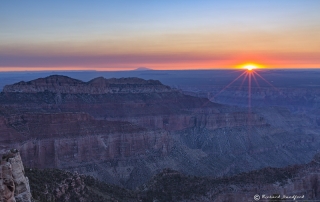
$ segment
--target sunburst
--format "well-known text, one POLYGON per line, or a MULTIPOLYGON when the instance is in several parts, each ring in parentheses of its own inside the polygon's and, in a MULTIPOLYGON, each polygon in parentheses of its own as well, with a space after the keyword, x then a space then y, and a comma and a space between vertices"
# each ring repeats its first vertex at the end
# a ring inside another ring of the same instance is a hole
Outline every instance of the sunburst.
POLYGON ((242 69, 246 69, 248 71, 253 71, 251 70, 262 68, 263 66, 258 64, 252 63, 247 63, 237 66, 242 69))
POLYGON ((228 88, 238 80, 238 79, 243 78, 243 79, 240 86, 238 89, 239 90, 241 89, 246 80, 248 83, 248 115, 247 119, 248 123, 247 122, 248 132, 248 137, 247 135, 248 141, 248 148, 252 148, 251 142, 252 134, 251 135, 252 129, 252 118, 251 99, 252 81, 256 83, 256 84, 260 89, 260 86, 256 77, 257 76, 262 80, 270 85, 275 88, 272 84, 271 84, 257 72, 260 72, 255 70, 259 69, 264 68, 264 66, 259 64, 253 63, 245 63, 237 66, 236 67, 236 68, 245 70, 238 76, 238 77, 233 80, 227 85, 224 87, 217 93, 212 97, 213 99, 228 88))

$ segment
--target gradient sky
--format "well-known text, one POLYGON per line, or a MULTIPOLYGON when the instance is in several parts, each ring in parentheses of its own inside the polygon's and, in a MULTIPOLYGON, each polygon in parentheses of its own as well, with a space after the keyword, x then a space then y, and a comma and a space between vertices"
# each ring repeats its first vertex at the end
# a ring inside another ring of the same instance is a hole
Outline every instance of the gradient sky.
POLYGON ((50 1, 30 0, 26 1, 6 0, 0 2, 0 71, 81 69, 92 70, 117 70, 134 69, 140 67, 147 67, 155 69, 188 69, 231 68, 243 63, 251 62, 261 64, 268 68, 320 68, 320 0, 225 0, 221 1, 209 0, 122 0, 107 1, 61 0, 50 1))

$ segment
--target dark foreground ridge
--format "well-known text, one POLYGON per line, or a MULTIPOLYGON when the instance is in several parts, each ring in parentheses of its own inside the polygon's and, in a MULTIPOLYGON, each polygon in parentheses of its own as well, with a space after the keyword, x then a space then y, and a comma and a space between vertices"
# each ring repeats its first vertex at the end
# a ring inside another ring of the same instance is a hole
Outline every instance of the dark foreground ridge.
POLYGON ((107 184, 98 180, 91 176, 81 175, 77 173, 73 173, 56 169, 46 169, 42 170, 36 169, 26 169, 26 175, 29 176, 31 185, 32 195, 35 200, 39 202, 57 201, 62 202, 101 202, 108 201, 112 202, 121 201, 137 201, 137 195, 135 192, 116 186, 107 184))
POLYGON ((230 177, 215 178, 197 177, 183 174, 177 171, 166 169, 156 175, 147 183, 141 186, 137 190, 133 191, 121 188, 117 186, 109 185, 92 177, 55 169, 46 169, 42 170, 34 169, 27 169, 26 174, 29 178, 33 197, 40 202, 51 201, 75 201, 86 201, 90 202, 109 201, 141 201, 145 202, 152 201, 164 202, 177 201, 212 201, 219 202, 226 201, 230 202, 237 201, 250 201, 257 194, 268 196, 292 196, 303 197, 304 200, 313 200, 320 199, 320 154, 315 156, 313 161, 308 164, 299 165, 282 168, 266 168, 259 170, 240 174, 230 177))

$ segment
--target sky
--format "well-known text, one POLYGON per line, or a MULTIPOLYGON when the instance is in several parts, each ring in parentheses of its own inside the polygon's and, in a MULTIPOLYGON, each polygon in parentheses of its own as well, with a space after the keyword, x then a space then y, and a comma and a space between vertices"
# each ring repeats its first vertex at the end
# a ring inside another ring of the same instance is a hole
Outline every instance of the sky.
POLYGON ((98 0, 87 1, 81 0, 61 0, 49 1, 31 0, 27 1, 5 0, 0 2, 0 71, 67 70, 128 70, 143 67, 155 69, 200 69, 233 68, 245 63, 259 64, 266 68, 320 68, 320 1, 314 0, 198 0, 98 0))

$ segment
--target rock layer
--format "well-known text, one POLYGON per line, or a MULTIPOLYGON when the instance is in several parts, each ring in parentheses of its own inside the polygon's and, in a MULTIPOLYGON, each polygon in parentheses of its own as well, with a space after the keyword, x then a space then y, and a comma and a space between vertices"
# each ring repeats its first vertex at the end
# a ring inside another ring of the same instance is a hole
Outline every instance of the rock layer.
MULTIPOLYGON (((1 137, 2 146, 6 148, 12 147, 17 148, 21 151, 24 163, 27 167, 38 168, 56 168, 74 170, 84 173, 96 176, 110 172, 111 176, 115 174, 112 169, 119 166, 113 162, 122 161, 134 161, 146 159, 151 155, 155 154, 160 157, 165 156, 169 153, 172 147, 172 142, 167 131, 161 130, 153 130, 151 131, 128 122, 100 120, 96 120, 90 115, 83 113, 68 113, 46 114, 27 113, 20 115, 13 115, 7 118, 2 118, 3 125, 1 128, 5 135, 1 137)), ((132 177, 134 169, 140 165, 133 163, 133 165, 128 166, 120 176, 106 177, 103 179, 120 185, 120 179, 125 181, 132 177)))
POLYGON ((31 202, 31 194, 30 189, 29 182, 28 178, 24 174, 24 167, 21 159, 20 154, 17 150, 13 149, 2 156, 0 168, 0 202, 31 202))

